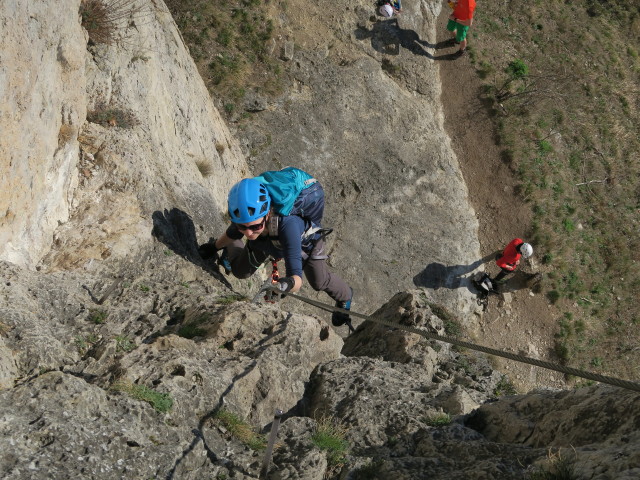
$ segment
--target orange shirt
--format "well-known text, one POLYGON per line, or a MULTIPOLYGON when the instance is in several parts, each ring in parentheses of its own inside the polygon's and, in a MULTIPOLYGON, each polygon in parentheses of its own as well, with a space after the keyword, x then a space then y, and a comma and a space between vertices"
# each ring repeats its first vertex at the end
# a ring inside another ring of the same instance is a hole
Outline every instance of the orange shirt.
POLYGON ((461 20, 471 20, 476 6, 476 0, 458 0, 455 8, 452 14, 456 19, 461 20))

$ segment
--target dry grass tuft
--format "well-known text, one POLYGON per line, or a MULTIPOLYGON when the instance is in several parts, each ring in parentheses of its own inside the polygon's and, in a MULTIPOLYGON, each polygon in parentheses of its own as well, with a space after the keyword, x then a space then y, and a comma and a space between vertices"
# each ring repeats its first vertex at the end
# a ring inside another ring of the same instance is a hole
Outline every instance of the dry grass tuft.
POLYGON ((99 124, 106 127, 132 128, 140 123, 132 112, 115 107, 104 105, 99 105, 92 111, 88 112, 87 119, 89 122, 99 124))
POLYGON ((77 137, 78 130, 74 126, 66 124, 62 124, 60 128, 58 136, 58 147, 61 148, 72 140, 77 137))
POLYGON ((225 409, 220 409, 214 416, 214 420, 218 422, 227 429, 232 436, 253 450, 259 451, 265 449, 267 444, 266 440, 263 436, 256 433, 251 426, 244 421, 237 415, 225 409))
POLYGON ((88 32, 91 43, 112 45, 121 43, 128 37, 132 29, 136 29, 136 22, 148 14, 146 6, 136 0, 82 0, 79 11, 82 25, 88 32))

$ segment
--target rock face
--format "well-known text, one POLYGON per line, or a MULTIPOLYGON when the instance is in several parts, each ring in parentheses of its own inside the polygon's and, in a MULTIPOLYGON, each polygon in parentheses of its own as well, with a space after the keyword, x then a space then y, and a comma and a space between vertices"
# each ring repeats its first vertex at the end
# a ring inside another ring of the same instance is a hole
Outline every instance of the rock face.
POLYGON ((355 0, 344 8, 333 8, 325 3, 293 0, 285 11, 276 8, 276 29, 282 38, 293 38, 297 46, 288 70, 291 87, 268 108, 252 116, 252 123, 243 126, 238 135, 254 171, 280 168, 286 165, 295 165, 313 173, 323 184, 327 193, 325 223, 336 231, 328 238, 331 244, 331 263, 336 271, 345 276, 355 289, 354 307, 369 314, 380 305, 377 300, 411 288, 429 286, 430 299, 457 311, 465 322, 476 307, 466 275, 481 265, 475 213, 469 204, 466 187, 443 125, 443 113, 439 102, 440 86, 437 62, 433 62, 434 26, 442 1, 408 2, 397 19, 383 21, 374 15, 370 0, 355 0), (431 274, 435 265, 443 267, 438 277, 431 274))
POLYGON ((241 134, 246 147, 278 124, 288 128, 250 162, 252 167, 269 166, 268 155, 291 160, 320 176, 329 193, 329 216, 341 232, 351 228, 352 236, 333 236, 334 266, 345 272, 357 287, 361 309, 398 325, 395 329, 366 320, 345 340, 317 313, 288 299, 276 305, 248 303, 242 293, 254 295, 259 281, 233 282, 198 256, 197 244, 225 225, 221 214, 229 186, 248 171, 238 146, 216 112, 162 1, 140 2, 141 9, 119 29, 127 42, 110 46, 90 43, 78 20, 79 1, 3 2, 0 6, 0 65, 2 174, 0 240, 0 477, 8 479, 147 479, 258 479, 264 457, 264 439, 277 408, 285 412, 268 479, 311 479, 524 478, 530 473, 572 469, 578 479, 638 478, 640 409, 638 394, 600 387, 496 399, 497 386, 505 381, 486 358, 403 331, 402 325, 450 335, 470 318, 474 300, 461 277, 478 266, 475 222, 457 166, 442 130, 437 75, 424 50, 439 6, 430 1, 408 6, 400 26, 371 21, 364 0, 339 10, 328 8, 317 33, 332 32, 334 44, 320 36, 295 31, 297 14, 316 15, 325 4, 293 0, 287 14, 297 41, 285 38, 286 49, 272 51, 291 62, 292 85, 278 105, 248 94, 246 105, 258 121, 241 134), (317 436, 327 425, 343 435, 341 452, 326 451, 317 436), (397 46, 397 61, 381 70, 381 51, 397 46), (409 284, 443 288, 432 293, 405 287, 409 284), (442 243, 453 235, 458 243, 442 243))
POLYGON ((129 255, 143 244, 151 242, 152 212, 179 208, 210 232, 222 227, 228 188, 248 171, 240 150, 214 107, 168 11, 161 2, 134 2, 141 6, 128 28, 126 18, 116 27, 125 40, 115 46, 100 44, 87 47, 86 33, 79 22, 79 0, 68 0, 31 5, 9 0, 0 7, 2 67, 0 74, 0 91, 4 99, 0 112, 2 175, 0 194, 0 258, 32 267, 51 249, 53 235, 55 251, 45 263, 51 268, 89 267, 92 261, 129 255), (107 127, 85 122, 88 114, 90 120, 103 122, 107 127))
POLYGON ((78 183, 76 167, 79 156, 77 135, 86 118, 85 68, 86 42, 77 15, 80 0, 66 0, 59 2, 45 2, 37 4, 10 0, 0 5, 0 64, 0 95, 3 100, 0 106, 0 165, 2 172, 0 180, 0 257, 20 264, 33 264, 39 260, 39 252, 48 249, 54 228, 69 218, 73 193, 78 183))

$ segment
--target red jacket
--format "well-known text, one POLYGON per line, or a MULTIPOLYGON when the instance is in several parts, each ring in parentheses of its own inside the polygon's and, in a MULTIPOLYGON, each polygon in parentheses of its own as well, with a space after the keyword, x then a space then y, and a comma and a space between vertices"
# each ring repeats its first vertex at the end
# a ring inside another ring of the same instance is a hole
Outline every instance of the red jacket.
POLYGON ((519 246, 525 242, 521 238, 516 238, 509 243, 504 250, 501 257, 496 260, 496 264, 501 268, 510 271, 514 271, 517 267, 517 263, 521 257, 521 254, 515 248, 519 246))
POLYGON ((467 21, 472 19, 476 5, 476 0, 458 0, 456 4, 455 8, 452 14, 455 18, 460 20, 467 21))

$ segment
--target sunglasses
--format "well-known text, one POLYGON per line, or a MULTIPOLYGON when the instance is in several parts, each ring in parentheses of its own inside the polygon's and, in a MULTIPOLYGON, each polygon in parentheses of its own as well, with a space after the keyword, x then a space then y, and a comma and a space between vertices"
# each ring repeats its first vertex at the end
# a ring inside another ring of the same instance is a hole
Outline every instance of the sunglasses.
POLYGON ((249 230, 255 232, 259 231, 260 230, 264 227, 266 219, 266 215, 259 224, 252 225, 246 226, 248 225, 236 224, 235 224, 239 231, 245 231, 249 230))

